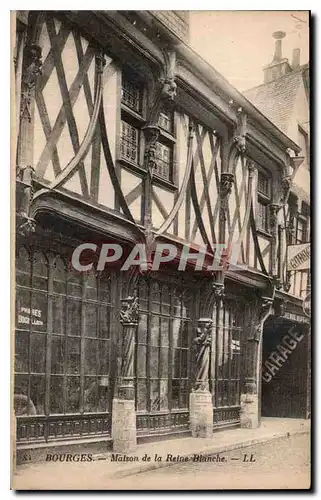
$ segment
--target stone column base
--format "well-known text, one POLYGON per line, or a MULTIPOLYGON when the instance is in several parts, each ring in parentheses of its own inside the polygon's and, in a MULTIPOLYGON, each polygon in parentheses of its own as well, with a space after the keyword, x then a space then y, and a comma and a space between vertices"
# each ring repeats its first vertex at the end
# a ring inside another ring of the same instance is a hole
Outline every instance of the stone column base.
POLYGON ((136 422, 135 401, 131 400, 113 399, 112 412, 112 429, 113 451, 120 453, 129 453, 135 450, 137 445, 136 434, 136 422))
POLYGON ((259 427, 260 424, 259 419, 259 399, 258 394, 251 394, 245 393, 241 395, 241 402, 240 419, 241 427, 244 428, 254 429, 259 427))
POLYGON ((190 393, 190 426, 192 434, 192 437, 208 438, 213 436, 213 413, 212 396, 210 392, 206 390, 201 390, 190 393))

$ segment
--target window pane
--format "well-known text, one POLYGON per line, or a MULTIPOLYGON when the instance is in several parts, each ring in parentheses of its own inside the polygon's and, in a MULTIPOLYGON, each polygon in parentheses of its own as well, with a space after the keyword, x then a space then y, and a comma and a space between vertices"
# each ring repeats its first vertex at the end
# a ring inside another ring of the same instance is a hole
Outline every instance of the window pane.
POLYGON ((154 173, 167 180, 171 180, 172 149, 167 146, 161 143, 156 143, 156 166, 154 170, 154 173))
POLYGON ((67 339, 67 350, 68 348, 67 357, 67 373, 71 374, 74 373, 80 373, 80 339, 70 337, 70 338, 67 339))
POLYGON ((30 305, 31 305, 30 300, 30 291, 23 289, 16 287, 16 325, 21 329, 25 330, 29 330, 30 326, 30 312, 31 314, 30 305))
POLYGON ((99 281, 99 300, 105 302, 110 302, 110 278, 105 276, 102 276, 99 281))
POLYGON ((67 308, 67 334, 69 335, 80 336, 81 334, 81 302, 70 299, 68 299, 67 308))
POLYGON ((270 182, 268 177, 261 172, 259 170, 258 175, 258 191, 266 196, 270 196, 269 182, 270 182))
POLYGON ((67 292, 69 296, 76 297, 82 297, 82 275, 79 273, 71 269, 68 274, 67 292))
POLYGON ((29 380, 27 375, 15 375, 14 399, 14 411, 17 416, 30 415, 36 415, 36 410, 35 406, 32 401, 28 396, 28 380, 29 380))
POLYGON ((98 389, 98 398, 97 411, 102 412, 110 411, 109 400, 109 396, 108 398, 109 393, 109 389, 108 384, 105 382, 109 380, 100 378, 99 380, 98 389))
POLYGON ((262 230, 267 231, 269 230, 268 223, 268 209, 269 205, 264 204, 258 201, 257 206, 257 216, 256 214, 257 227, 262 230))
POLYGON ((181 352, 181 371, 180 376, 184 378, 187 378, 188 374, 188 362, 187 364, 188 356, 188 352, 186 349, 182 349, 181 352))
POLYGON ((84 315, 85 322, 85 326, 84 335, 88 337, 96 337, 97 335, 97 306, 89 304, 85 304, 84 306, 85 310, 85 317, 84 315))
POLYGON ((28 364, 29 342, 29 332, 23 332, 17 331, 15 335, 15 372, 28 372, 28 364))
POLYGON ((168 376, 168 348, 161 348, 160 351, 160 377, 163 378, 167 378, 168 376))
POLYGON ((173 132, 173 114, 172 112, 168 110, 162 109, 160 113, 158 125, 163 129, 168 132, 171 133, 173 132))
POLYGON ((137 409, 138 411, 142 411, 146 409, 147 395, 146 384, 146 380, 138 380, 137 383, 137 409))
POLYGON ((37 415, 43 415, 44 413, 45 390, 45 375, 31 375, 30 388, 30 397, 35 407, 37 415))
POLYGON ((101 306, 99 309, 100 318, 99 319, 99 337, 102 338, 109 338, 110 336, 110 311, 109 306, 101 306))
POLYGON ((141 312, 139 316, 138 331, 138 342, 141 343, 146 343, 147 341, 147 315, 142 313, 141 312))
POLYGON ((147 376, 146 375, 146 347, 139 344, 137 346, 137 372, 138 376, 143 377, 147 376))
POLYGON ((161 345, 164 346, 168 346, 169 344, 169 319, 162 317, 161 320, 161 345))
POLYGON ((33 259, 33 265, 32 286, 33 288, 46 291, 48 286, 48 267, 46 258, 42 252, 35 252, 33 259))
POLYGON ((159 362, 158 357, 158 347, 155 347, 151 346, 150 349, 150 376, 153 378, 157 378, 158 376, 158 366, 159 362))
POLYGON ((28 253, 25 248, 21 248, 19 252, 18 256, 16 260, 16 281, 17 285, 30 286, 31 276, 31 261, 28 253))
POLYGON ((188 406, 188 399, 189 395, 188 386, 188 380, 181 380, 180 385, 180 400, 179 404, 180 408, 187 408, 188 406))
POLYGON ((80 377, 68 377, 67 380, 67 398, 66 411, 67 413, 78 412, 80 411, 80 377))
POLYGON ((97 411, 98 399, 98 385, 97 378, 95 377, 85 377, 84 400, 84 411, 87 412, 93 412, 97 411))
POLYGON ((138 112, 142 111, 141 110, 141 86, 136 81, 130 80, 127 76, 123 74, 122 79, 122 89, 121 98, 122 102, 130 108, 138 112))
POLYGON ((179 378, 180 376, 180 357, 181 349, 173 349, 172 353, 173 357, 173 363, 172 361, 173 370, 173 374, 174 378, 179 378))
POLYGON ((65 332, 65 318, 66 298, 62 296, 56 296, 52 297, 52 311, 53 333, 59 334, 63 335, 65 332))
POLYGON ((92 374, 92 375, 97 373, 97 340, 93 340, 85 339, 85 374, 92 374))
POLYGON ((41 332, 47 332, 47 319, 48 297, 46 294, 39 292, 32 292, 32 306, 31 315, 32 329, 41 332))
POLYGON ((64 400, 63 393, 63 377, 61 376, 54 376, 52 375, 50 379, 50 413, 54 414, 55 413, 59 413, 57 414, 63 413, 63 404, 64 400))
POLYGON ((139 130, 126 122, 122 121, 121 124, 121 142, 120 146, 121 156, 126 159, 135 163, 138 163, 138 156, 139 134, 139 130))
POLYGON ((64 294, 66 294, 66 273, 64 263, 62 259, 58 257, 54 260, 53 267, 52 266, 53 272, 53 291, 57 293, 64 294))
POLYGON ((88 299, 97 300, 97 284, 96 279, 95 272, 96 271, 92 270, 85 277, 85 297, 88 299))
POLYGON ((172 381, 172 407, 174 408, 178 408, 179 406, 179 392, 180 380, 174 379, 172 381))
POLYGON ((159 381, 157 380, 153 380, 150 382, 151 400, 151 411, 157 411, 160 409, 160 405, 159 386, 159 381))
POLYGON ((45 373, 45 359, 46 355, 45 348, 45 335, 32 333, 30 337, 30 352, 31 368, 31 372, 36 373, 45 373))
POLYGON ((108 375, 109 373, 109 358, 110 354, 109 349, 109 341, 103 340, 105 341, 100 340, 102 341, 99 341, 99 349, 98 353, 99 357, 99 369, 98 373, 101 375, 108 375))
POLYGON ((153 314, 151 318, 150 337, 150 344, 155 346, 159 345, 159 329, 160 331, 159 324, 160 320, 159 316, 154 315, 153 314))
POLYGON ((167 410, 168 408, 168 380, 161 380, 160 383, 160 410, 167 410))
POLYGON ((57 336, 53 335, 51 341, 51 373, 56 374, 63 374, 64 372, 65 345, 65 338, 61 336, 57 336))

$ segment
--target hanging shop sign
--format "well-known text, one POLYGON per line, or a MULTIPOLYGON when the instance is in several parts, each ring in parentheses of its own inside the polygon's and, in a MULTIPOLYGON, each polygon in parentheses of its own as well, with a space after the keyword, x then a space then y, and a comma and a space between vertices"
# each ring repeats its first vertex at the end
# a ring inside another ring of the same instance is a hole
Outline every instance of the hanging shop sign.
POLYGON ((310 269, 310 243, 304 243, 306 244, 288 245, 287 271, 300 271, 310 269))

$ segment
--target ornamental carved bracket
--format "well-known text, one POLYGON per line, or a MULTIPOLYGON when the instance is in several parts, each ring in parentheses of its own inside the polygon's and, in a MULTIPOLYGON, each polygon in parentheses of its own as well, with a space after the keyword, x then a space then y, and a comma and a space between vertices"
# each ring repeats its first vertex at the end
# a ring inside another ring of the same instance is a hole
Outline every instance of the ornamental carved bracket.
POLYGON ((146 170, 151 178, 153 177, 154 169, 156 168, 157 164, 156 147, 157 141, 159 137, 160 131, 159 127, 154 125, 146 125, 143 129, 146 141, 145 145, 144 162, 146 170))
POLYGON ((151 82, 150 81, 148 109, 148 117, 147 121, 149 125, 157 126, 159 119, 162 104, 166 102, 169 106, 175 99, 177 91, 177 85, 175 81, 176 65, 176 53, 166 47, 166 48, 161 49, 164 57, 164 64, 159 77, 151 82))
POLYGON ((27 165, 23 167, 17 165, 16 178, 16 211, 17 215, 16 220, 16 225, 17 233, 24 236, 28 236, 35 231, 36 223, 34 219, 30 217, 30 209, 33 198, 33 183, 34 172, 33 166, 27 165))
POLYGON ((277 204, 271 204, 270 207, 270 224, 272 232, 276 230, 278 218, 278 213, 281 207, 281 205, 277 204))
POLYGON ((216 281, 212 283, 212 288, 214 296, 214 297, 216 301, 223 300, 225 296, 225 287, 224 282, 216 282, 216 281))
POLYGON ((220 192, 221 198, 224 198, 228 196, 231 192, 233 184, 234 184, 235 178, 234 174, 229 172, 223 172, 221 173, 220 186, 220 192))
MULTIPOLYGON (((236 110, 237 118, 237 122, 233 138, 233 142, 239 154, 244 155, 246 150, 246 142, 247 120, 247 116, 242 107, 238 107, 236 110)), ((232 101, 230 104, 234 104, 232 101)))
POLYGON ((103 52, 102 51, 98 51, 95 56, 95 60, 97 73, 102 74, 106 65, 106 58, 103 52))
POLYGON ((272 312, 272 308, 274 300, 274 292, 272 297, 261 297, 258 313, 256 319, 254 320, 254 324, 252 330, 252 334, 249 340, 256 342, 260 341, 262 335, 263 325, 265 321, 272 312))
POLYGON ((163 54, 165 62, 164 69, 164 75, 158 80, 162 88, 161 89, 162 98, 166 100, 172 101, 176 98, 177 85, 175 81, 176 63, 176 54, 173 50, 167 49, 163 49, 163 54))
POLYGON ((137 324, 138 322, 139 310, 139 306, 138 297, 134 296, 130 296, 126 298, 121 300, 120 323, 124 325, 125 324, 137 324))
POLYGON ((289 175, 284 175, 282 179, 282 182, 281 187, 282 185, 281 202, 282 204, 286 204, 290 191, 292 184, 292 176, 288 174, 289 175))
POLYGON ((24 53, 24 58, 22 76, 21 87, 21 91, 20 114, 21 119, 25 119, 31 122, 31 109, 32 95, 36 84, 37 78, 41 73, 42 62, 41 60, 42 48, 36 45, 25 46, 24 53))

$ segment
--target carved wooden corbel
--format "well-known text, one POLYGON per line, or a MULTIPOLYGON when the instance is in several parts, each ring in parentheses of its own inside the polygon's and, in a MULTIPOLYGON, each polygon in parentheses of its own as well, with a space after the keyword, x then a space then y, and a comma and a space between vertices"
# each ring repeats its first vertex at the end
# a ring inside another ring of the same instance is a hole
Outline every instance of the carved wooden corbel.
POLYGON ((225 222, 226 220, 226 213, 228 206, 228 196, 230 195, 234 181, 235 181, 234 174, 229 172, 222 172, 221 174, 220 185, 220 216, 221 220, 225 222))
POLYGON ((212 283, 212 287, 215 300, 218 301, 223 300, 225 296, 225 287, 224 282, 220 282, 216 281, 212 283))
POLYGON ((253 341, 258 343, 260 340, 262 335, 263 325, 268 317, 272 312, 272 307, 274 300, 274 293, 272 297, 261 296, 261 298, 258 315, 253 326, 252 334, 248 340, 253 341))
POLYGON ((20 115, 21 119, 26 119, 30 124, 31 120, 31 105, 33 94, 35 87, 37 78, 41 73, 41 69, 42 65, 41 56, 42 51, 41 47, 34 45, 30 45, 25 47, 24 51, 22 76, 21 87, 20 115))
POLYGON ((17 209, 16 226, 17 232, 21 235, 27 236, 31 233, 35 232, 36 223, 34 219, 30 217, 30 209, 33 197, 33 182, 34 170, 32 166, 28 165, 24 167, 18 167, 17 170, 16 182, 17 188, 17 209))
POLYGON ((237 123, 236 128, 234 134, 233 141, 238 152, 242 155, 244 155, 246 150, 246 136, 247 120, 247 116, 242 107, 238 107, 236 111, 237 115, 237 123))
POLYGON ((160 131, 159 127, 154 125, 146 125, 143 129, 146 141, 145 145, 144 162, 146 171, 147 171, 152 179, 154 171, 157 164, 156 157, 156 144, 159 137, 160 131))

